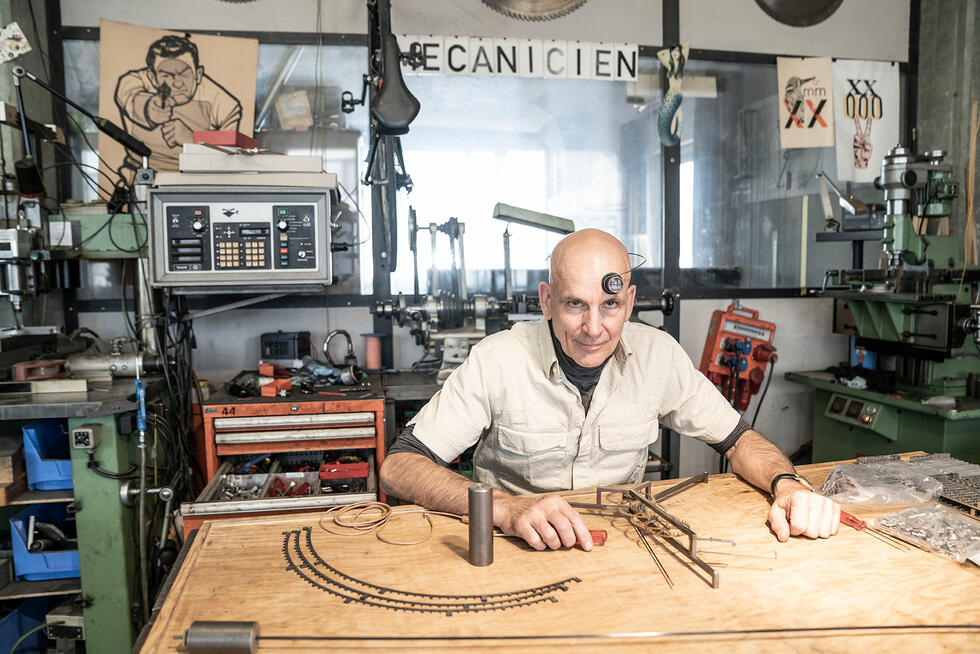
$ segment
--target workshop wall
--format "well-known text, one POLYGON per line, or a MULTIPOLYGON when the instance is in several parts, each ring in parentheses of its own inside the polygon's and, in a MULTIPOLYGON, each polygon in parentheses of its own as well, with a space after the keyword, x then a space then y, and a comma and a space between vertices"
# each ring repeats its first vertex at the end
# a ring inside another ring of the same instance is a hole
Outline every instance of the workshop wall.
MULTIPOLYGON (((918 104, 916 150, 920 152, 935 149, 943 149, 948 153, 947 160, 953 165, 954 179, 963 180, 969 163, 971 106, 972 102, 980 99, 980 46, 976 38, 980 31, 980 7, 973 0, 922 0, 919 46, 918 104)), ((962 184, 958 201, 953 204, 954 210, 951 227, 952 233, 962 232, 966 214, 966 185, 962 184)), ((975 191, 980 189, 980 184, 974 179, 975 191)))
MULTIPOLYGON (((685 0, 680 3, 681 38, 696 48, 811 56, 827 56, 908 61, 909 0, 847 0, 825 23, 804 30, 782 25, 768 18, 752 0, 685 0)), ((392 26, 396 33, 544 38, 631 42, 654 46, 662 43, 662 4, 660 0, 593 0, 565 17, 549 22, 516 21, 497 13, 478 0, 392 0, 392 26)), ((308 32, 315 23, 316 0, 290 2, 286 12, 278 0, 231 3, 218 0, 170 0, 164 3, 123 0, 60 1, 63 25, 97 27, 100 17, 161 28, 183 29, 308 32)), ((321 21, 326 33, 366 33, 365 3, 361 0, 330 0, 321 4, 321 21)))
MULTIPOLYGON (((681 42, 689 41, 694 48, 807 56, 830 56, 840 58, 872 59, 904 62, 908 60, 909 0, 845 0, 833 15, 820 24, 802 29, 781 24, 771 19, 760 10, 755 0, 684 0, 679 3, 681 42)), ((937 4, 945 4, 944 0, 937 0, 937 4)))

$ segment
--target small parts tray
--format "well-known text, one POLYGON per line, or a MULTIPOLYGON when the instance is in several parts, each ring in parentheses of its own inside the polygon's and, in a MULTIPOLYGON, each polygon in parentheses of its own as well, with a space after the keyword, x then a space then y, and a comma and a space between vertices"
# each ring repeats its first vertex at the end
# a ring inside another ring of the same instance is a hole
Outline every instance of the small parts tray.
POLYGON ((325 462, 321 465, 319 471, 319 480, 326 480, 365 478, 369 476, 370 468, 370 463, 368 461, 355 463, 325 462))
POLYGON ((354 472, 345 470, 341 479, 320 480, 320 471, 298 472, 282 472, 282 460, 275 460, 267 473, 254 475, 232 475, 233 462, 229 461, 222 463, 214 477, 199 495, 196 501, 182 503, 180 509, 185 525, 191 524, 194 529, 205 519, 220 519, 258 513, 324 510, 333 506, 377 499, 377 484, 373 454, 366 463, 368 474, 360 477, 354 476, 354 472), (257 497, 249 499, 223 500, 221 494, 229 480, 239 482, 248 477, 252 477, 253 486, 260 485, 261 491, 257 497), (269 496, 268 490, 276 477, 290 481, 302 479, 296 487, 307 481, 314 492, 308 495, 269 496))
POLYGON ((321 485, 318 473, 314 472, 283 472, 270 475, 271 480, 267 487, 265 496, 270 498, 283 497, 311 496, 319 494, 321 485))

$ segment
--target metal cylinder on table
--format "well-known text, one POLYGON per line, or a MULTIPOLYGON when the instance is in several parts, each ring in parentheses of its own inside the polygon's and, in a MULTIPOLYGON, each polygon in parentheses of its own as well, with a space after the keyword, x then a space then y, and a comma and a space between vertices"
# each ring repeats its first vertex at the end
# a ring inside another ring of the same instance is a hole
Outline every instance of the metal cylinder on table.
POLYGON ((186 631, 184 637, 184 649, 189 654, 255 654, 258 648, 259 626, 257 622, 207 621, 194 621, 186 631))
POLYGON ((477 483, 469 486, 468 490, 469 520, 469 561, 471 565, 482 567, 491 565, 493 561, 493 502, 492 489, 488 484, 477 483))

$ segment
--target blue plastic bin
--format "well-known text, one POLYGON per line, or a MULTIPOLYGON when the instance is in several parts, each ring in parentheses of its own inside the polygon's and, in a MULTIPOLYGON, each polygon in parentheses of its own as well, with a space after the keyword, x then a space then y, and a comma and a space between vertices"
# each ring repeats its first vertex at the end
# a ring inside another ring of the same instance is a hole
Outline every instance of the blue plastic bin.
MULTIPOLYGON (((5 616, 0 622, 0 652, 5 654, 10 651, 21 636, 42 623, 49 608, 50 603, 46 597, 39 597, 25 600, 11 613, 5 616)), ((47 643, 46 637, 43 630, 38 630, 24 641, 18 648, 18 654, 41 651, 42 642, 47 643)))
POLYGON ((51 523, 63 528, 66 521, 67 503, 51 503, 34 505, 14 515, 10 520, 15 579, 42 580, 80 577, 79 550, 47 551, 33 553, 28 551, 27 542, 28 519, 32 514, 39 520, 51 523))
POLYGON ((45 490, 68 489, 73 488, 69 443, 66 421, 58 419, 33 423, 23 426, 24 453, 27 472, 28 488, 32 490, 45 490))

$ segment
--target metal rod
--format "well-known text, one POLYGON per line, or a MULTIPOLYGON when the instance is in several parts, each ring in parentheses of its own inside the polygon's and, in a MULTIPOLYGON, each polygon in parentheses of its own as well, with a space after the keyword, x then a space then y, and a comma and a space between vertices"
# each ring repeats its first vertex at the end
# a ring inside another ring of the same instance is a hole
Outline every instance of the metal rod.
POLYGON ((145 352, 152 355, 159 353, 157 333, 154 315, 152 292, 148 283, 149 275, 149 260, 145 257, 140 257, 136 259, 134 287, 136 288, 137 300, 136 320, 137 330, 145 352))
POLYGON ((460 299, 464 301, 468 299, 468 295, 466 281, 466 270, 464 245, 465 223, 459 223, 458 228, 459 271, 459 285, 460 299))
POLYGON ((688 537, 688 547, 684 547, 674 538, 668 535, 663 535, 662 538, 682 552, 695 564, 710 575, 712 587, 717 589, 720 585, 720 578, 718 572, 698 556, 697 535, 685 524, 679 521, 655 503, 633 490, 629 490, 624 495, 639 502, 647 508, 658 515, 688 537))
POLYGON ((505 300, 510 301, 513 297, 513 286, 511 264, 510 237, 508 224, 503 234, 504 264, 504 272, 505 300))
POLYGON ((24 109, 24 104, 20 79, 24 72, 23 68, 17 67, 14 70, 14 76, 13 81, 15 89, 21 128, 23 136, 25 148, 25 157, 33 156, 31 145, 28 133, 26 115, 24 109))
POLYGON ((483 567, 493 564, 493 513, 492 488, 486 484, 478 483, 470 485, 468 489, 469 545, 469 561, 471 565, 483 567))
POLYGON ((866 526, 865 530, 871 535, 881 541, 901 551, 909 551, 909 547, 902 541, 886 533, 869 526, 866 526))
POLYGON ((702 550, 698 550, 698 554, 711 554, 731 556, 762 559, 776 559, 776 552, 773 552, 772 556, 756 555, 732 552, 702 550))
POLYGON ((673 638, 682 637, 777 634, 785 633, 794 634, 846 632, 871 633, 878 631, 890 632, 903 631, 919 632, 959 630, 958 631, 980 631, 980 624, 930 624, 928 625, 883 625, 804 627, 797 628, 787 627, 756 629, 684 631, 672 632, 614 632, 598 634, 537 634, 479 635, 442 635, 424 636, 382 635, 368 636, 364 635, 346 636, 341 634, 320 636, 306 635, 283 635, 261 636, 259 640, 359 641, 436 641, 440 642, 453 641, 520 641, 576 639, 639 638, 673 638))
POLYGON ((662 563, 652 548, 644 535, 638 526, 634 524, 634 529, 649 553, 655 562, 658 568, 671 588, 674 588, 674 584, 662 563))
POLYGON ((438 290, 437 246, 436 239, 437 231, 437 227, 436 223, 430 223, 429 225, 431 252, 430 283, 428 291, 428 295, 436 297, 438 290))

